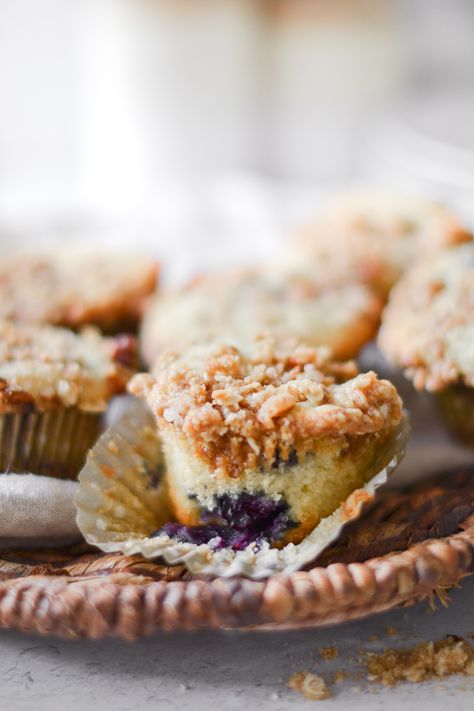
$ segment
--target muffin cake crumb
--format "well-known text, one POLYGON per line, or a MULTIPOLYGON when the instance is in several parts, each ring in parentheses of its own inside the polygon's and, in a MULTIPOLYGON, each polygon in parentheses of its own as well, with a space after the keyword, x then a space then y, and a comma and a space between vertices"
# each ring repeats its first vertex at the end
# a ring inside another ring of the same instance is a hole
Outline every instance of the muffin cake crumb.
POLYGON ((288 684, 291 689, 302 694, 306 699, 318 701, 327 699, 331 697, 331 691, 323 678, 315 674, 308 672, 298 672, 290 677, 288 684))
POLYGON ((321 650, 321 655, 325 660, 329 661, 338 658, 339 654, 339 653, 338 649, 334 646, 329 646, 327 647, 323 647, 321 650))
POLYGON ((412 648, 398 649, 389 649, 379 654, 367 652, 365 660, 368 672, 367 677, 368 681, 377 682, 386 686, 392 686, 399 682, 421 682, 429 679, 446 677, 455 674, 474 676, 474 648, 470 643, 459 637, 449 635, 446 639, 435 642, 424 642, 412 648))

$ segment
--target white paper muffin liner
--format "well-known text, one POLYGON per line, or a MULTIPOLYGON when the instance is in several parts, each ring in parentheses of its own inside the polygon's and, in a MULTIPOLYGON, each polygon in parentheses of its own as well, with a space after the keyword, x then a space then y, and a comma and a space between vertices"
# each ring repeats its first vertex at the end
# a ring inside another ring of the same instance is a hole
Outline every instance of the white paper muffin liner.
POLYGON ((212 550, 212 543, 200 544, 179 542, 163 534, 151 538, 150 535, 171 519, 166 504, 166 492, 159 480, 163 465, 160 445, 153 417, 144 404, 137 400, 124 416, 103 435, 89 454, 86 464, 79 476, 80 487, 76 500, 78 510, 77 523, 87 542, 106 552, 121 552, 127 555, 140 554, 147 558, 163 558, 167 564, 184 564, 191 573, 225 577, 242 576, 254 579, 262 579, 276 573, 290 573, 301 568, 314 559, 337 538, 343 526, 358 517, 363 509, 374 500, 375 492, 387 479, 403 458, 408 437, 408 423, 405 417, 392 437, 381 446, 373 468, 373 474, 365 486, 354 491, 334 513, 322 520, 304 540, 296 545, 291 543, 280 549, 273 548, 267 543, 251 544, 243 551, 228 549, 212 550))
POLYGON ((46 412, 7 413, 0 416, 0 471, 19 473, 28 472, 63 479, 76 479, 78 473, 84 464, 88 450, 96 441, 100 433, 102 417, 101 413, 84 412, 75 406, 46 412))

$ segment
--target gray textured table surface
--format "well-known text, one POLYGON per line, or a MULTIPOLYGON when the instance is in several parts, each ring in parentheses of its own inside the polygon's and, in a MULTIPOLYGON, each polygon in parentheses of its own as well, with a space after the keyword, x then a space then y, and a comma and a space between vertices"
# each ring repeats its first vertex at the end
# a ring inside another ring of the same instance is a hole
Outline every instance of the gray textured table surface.
MULTIPOLYGON (((148 711, 224 709, 230 711, 243 709, 280 711, 297 708, 311 708, 316 702, 309 701, 287 688, 287 678, 296 671, 309 670, 329 677, 334 670, 343 669, 356 672, 359 664, 350 661, 361 649, 380 650, 387 646, 404 646, 440 638, 447 634, 467 635, 474 632, 474 577, 464 580, 462 588, 451 593, 449 607, 432 613, 426 602, 410 608, 387 613, 365 620, 320 630, 272 633, 199 633, 158 635, 133 644, 112 640, 100 642, 64 641, 53 638, 39 638, 11 632, 0 633, 1 675, 0 708, 9 711, 72 711, 96 708, 102 711, 148 711), (321 659, 320 648, 333 644, 339 649, 339 657, 331 662, 321 659), (398 633, 392 637, 387 634, 387 627, 395 627, 398 633), (379 635, 379 642, 368 642, 371 635, 379 635)), ((332 700, 317 702, 321 708, 363 710, 382 709, 387 711, 418 706, 435 711, 445 709, 448 704, 458 711, 471 711, 474 707, 474 678, 458 676, 416 685, 407 683, 391 689, 373 685, 363 679, 350 679, 335 687, 332 700)))

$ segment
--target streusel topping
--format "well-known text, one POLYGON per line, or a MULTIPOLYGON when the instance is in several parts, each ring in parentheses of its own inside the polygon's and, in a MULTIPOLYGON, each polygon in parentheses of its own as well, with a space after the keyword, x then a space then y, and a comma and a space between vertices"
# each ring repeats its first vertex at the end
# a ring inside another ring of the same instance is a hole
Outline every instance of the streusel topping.
POLYGON ((379 339, 379 344, 389 360, 394 364, 403 367, 418 389, 437 391, 455 383, 463 383, 474 388, 474 242, 455 248, 449 249, 414 267, 407 273, 394 290, 385 313, 379 339))
POLYGON ((355 436, 385 431, 396 426, 401 418, 401 402, 393 385, 387 381, 379 380, 373 372, 358 375, 354 362, 341 363, 332 360, 327 349, 293 344, 278 345, 274 339, 258 339, 245 351, 229 344, 194 346, 183 357, 170 353, 164 354, 157 363, 153 375, 143 374, 136 376, 130 384, 130 391, 146 399, 162 428, 172 428, 190 442, 196 455, 206 459, 215 470, 237 476, 243 469, 261 466, 271 467, 277 458, 286 461, 295 448, 299 458, 310 450, 315 438, 323 436, 355 436))
POLYGON ((320 211, 315 220, 296 234, 285 256, 288 268, 307 268, 312 261, 315 272, 337 281, 346 279, 362 281, 377 289, 384 296, 407 268, 416 260, 451 245, 472 240, 472 235, 448 207, 428 200, 387 191, 373 190, 359 190, 334 198, 320 211))
POLYGON ((117 324, 134 322, 141 316, 148 296, 154 290, 157 279, 157 263, 144 255, 100 252, 96 250, 73 245, 66 248, 58 248, 29 253, 13 253, 3 258, 0 267, 0 317, 16 320, 48 323, 76 328, 88 324, 96 324, 105 329, 112 329, 117 324))
POLYGON ((103 338, 96 329, 89 328, 78 334, 62 328, 22 324, 0 321, 0 413, 17 412, 34 409, 43 411, 61 407, 77 407, 85 411, 103 411, 113 395, 123 391, 133 372, 136 360, 136 343, 130 336, 103 338))
POLYGON ((337 284, 327 284, 323 278, 315 278, 311 272, 283 276, 272 269, 240 269, 203 276, 185 287, 158 293, 144 318, 141 341, 145 359, 150 365, 164 349, 181 349, 189 344, 211 338, 249 340, 263 333, 279 336, 291 336, 315 346, 329 345, 338 358, 354 357, 363 345, 373 337, 378 326, 383 302, 367 286, 345 279, 337 284))

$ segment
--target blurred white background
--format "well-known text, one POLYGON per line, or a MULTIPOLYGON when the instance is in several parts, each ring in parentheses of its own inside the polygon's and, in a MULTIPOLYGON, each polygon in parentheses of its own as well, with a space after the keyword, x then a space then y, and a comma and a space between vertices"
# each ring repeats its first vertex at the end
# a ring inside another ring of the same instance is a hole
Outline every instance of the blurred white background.
POLYGON ((195 268, 197 259, 207 266, 267 253, 290 225, 310 215, 323 193, 353 181, 383 182, 445 198, 470 217, 474 199, 474 3, 469 0, 167 0, 0 0, 0 231, 5 245, 35 239, 80 237, 121 245, 140 242, 171 258, 178 276, 195 268))

